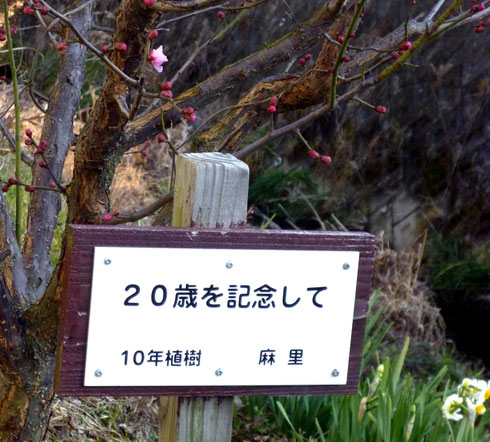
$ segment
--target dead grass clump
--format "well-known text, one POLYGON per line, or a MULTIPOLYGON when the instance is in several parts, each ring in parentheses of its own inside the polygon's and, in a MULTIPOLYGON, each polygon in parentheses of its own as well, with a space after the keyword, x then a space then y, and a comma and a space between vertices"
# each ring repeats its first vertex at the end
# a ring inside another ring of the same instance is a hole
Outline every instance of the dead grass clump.
POLYGON ((400 252, 396 252, 385 245, 383 232, 377 238, 375 252, 373 275, 373 287, 381 289, 376 302, 376 307, 381 308, 388 319, 393 325, 390 331, 392 337, 398 340, 409 336, 417 340, 439 345, 443 344, 445 340, 445 324, 439 310, 433 302, 434 295, 426 283, 418 278, 426 240, 427 232, 420 236, 412 246, 400 252))
POLYGON ((73 442, 90 440, 113 441, 148 441, 157 440, 158 428, 158 401, 154 398, 149 397, 127 398, 117 398, 105 397, 103 398, 88 398, 80 399, 72 398, 56 399, 53 403, 49 429, 46 440, 51 441, 73 441, 73 442))

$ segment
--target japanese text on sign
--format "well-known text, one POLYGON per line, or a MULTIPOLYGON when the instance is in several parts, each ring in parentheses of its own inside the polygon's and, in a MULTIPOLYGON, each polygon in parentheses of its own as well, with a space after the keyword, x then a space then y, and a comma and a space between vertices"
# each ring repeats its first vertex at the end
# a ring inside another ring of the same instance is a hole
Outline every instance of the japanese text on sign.
POLYGON ((344 385, 347 378, 359 255, 357 251, 247 250, 172 248, 137 248, 95 247, 94 265, 84 386, 303 385, 344 385))

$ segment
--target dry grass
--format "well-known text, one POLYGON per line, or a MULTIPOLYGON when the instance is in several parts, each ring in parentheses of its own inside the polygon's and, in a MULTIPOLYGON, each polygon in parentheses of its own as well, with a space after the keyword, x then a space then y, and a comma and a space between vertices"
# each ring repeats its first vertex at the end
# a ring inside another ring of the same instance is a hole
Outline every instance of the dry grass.
POLYGON ((395 339, 404 339, 407 335, 420 341, 441 345, 445 340, 445 325, 439 310, 433 302, 434 295, 426 283, 418 278, 426 241, 426 233, 421 235, 412 246, 400 252, 396 252, 387 247, 384 242, 383 233, 377 236, 375 255, 375 260, 373 274, 373 287, 381 289, 375 305, 382 309, 389 322, 393 322, 393 326, 390 332, 395 339))
POLYGON ((91 398, 79 399, 73 398, 55 399, 52 408, 52 415, 46 441, 52 441, 119 441, 148 441, 157 440, 158 428, 158 401, 154 398, 149 397, 139 398, 117 398, 106 397, 102 398, 91 398))

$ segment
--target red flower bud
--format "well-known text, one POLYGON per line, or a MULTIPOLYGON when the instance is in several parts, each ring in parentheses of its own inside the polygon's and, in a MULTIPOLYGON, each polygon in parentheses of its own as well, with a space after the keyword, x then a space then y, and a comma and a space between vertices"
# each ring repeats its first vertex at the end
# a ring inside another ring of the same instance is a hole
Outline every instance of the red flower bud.
POLYGON ((30 139, 26 139, 24 142, 25 145, 31 145, 33 144, 33 140, 29 138, 30 139))
POLYGON ((117 210, 113 212, 113 215, 116 217, 118 217, 120 213, 119 210, 117 210))
POLYGON ((6 35, 4 34, 0 34, 0 41, 6 41, 7 39, 6 35))
POLYGON ((350 57, 351 56, 346 55, 342 57, 342 62, 349 62, 351 60, 350 57))
POLYGON ((186 114, 190 114, 194 113, 194 109, 193 108, 189 106, 190 107, 186 107, 182 109, 182 112, 185 116, 186 114))
POLYGON ((5 83, 6 79, 6 77, 7 76, 4 75, 0 76, 0 81, 4 81, 5 83))
POLYGON ((147 148, 151 146, 152 144, 151 140, 146 140, 144 144, 144 147, 147 148))
POLYGON ((271 105, 267 108, 268 113, 269 112, 270 113, 275 113, 277 109, 276 108, 275 106, 271 105))
POLYGON ((316 159, 320 157, 320 154, 316 151, 312 149, 309 150, 309 155, 312 159, 316 159))
POLYGON ((151 40, 155 39, 158 35, 158 34, 157 30, 153 30, 149 33, 148 38, 150 40, 151 40))
POLYGON ((42 6, 40 9, 41 16, 42 15, 47 15, 49 12, 49 8, 46 6, 42 6))
POLYGON ((140 152, 142 157, 146 157, 148 156, 148 152, 143 150, 143 151, 140 152))
POLYGON ((221 19, 225 19, 225 14, 221 11, 220 10, 217 14, 217 17, 221 19))
POLYGON ((113 216, 113 214, 112 213, 108 213, 104 215, 103 218, 105 222, 110 222, 112 220, 113 216))
POLYGON ((7 192, 10 188, 11 187, 7 184, 3 184, 2 186, 2 190, 3 192, 7 192))
POLYGON ((190 122, 194 122, 196 119, 196 114, 194 113, 190 113, 192 114, 184 114, 185 119, 190 122))
POLYGON ((123 42, 119 42, 115 44, 114 47, 115 50, 121 52, 125 52, 127 49, 127 45, 123 42))
POLYGON ((39 148, 44 150, 45 148, 46 150, 47 144, 46 140, 40 140, 39 144, 39 148))
POLYGON ((164 135, 163 134, 159 134, 158 137, 158 142, 160 143, 165 141, 166 140, 164 135))
POLYGON ((306 53, 305 59, 306 61, 310 61, 312 57, 312 55, 308 53, 307 55, 306 53))
POLYGON ((350 38, 354 38, 355 37, 355 33, 351 32, 349 35, 350 38))
POLYGON ((160 87, 162 91, 165 90, 171 90, 172 88, 172 83, 168 81, 164 82, 163 82, 160 87))
POLYGON ((153 5, 156 1, 157 0, 145 0, 145 5, 149 6, 153 5))
POLYGON ((485 5, 481 3, 481 4, 478 5, 478 9, 479 11, 483 11, 485 9, 485 5))
POLYGON ((479 25, 479 26, 474 28, 474 32, 477 33, 481 33, 485 31, 485 26, 483 25, 479 25))
POLYGON ((273 96, 270 101, 270 105, 275 106, 277 106, 278 102, 278 98, 277 96, 273 96))
POLYGON ((36 186, 32 185, 28 186, 26 186, 25 189, 25 191, 32 193, 33 192, 37 189, 36 186))
POLYGON ((32 6, 28 6, 24 8, 23 13, 27 15, 31 15, 35 13, 35 11, 33 7, 32 6))
POLYGON ((387 108, 385 106, 379 105, 376 107, 376 111, 381 114, 385 114, 387 112, 387 108))
POLYGON ((66 50, 68 47, 69 43, 65 41, 62 41, 58 43, 56 47, 57 51, 61 52, 62 51, 66 50))
POLYGON ((25 132, 26 136, 30 138, 32 138, 32 134, 33 134, 31 130, 29 129, 28 128, 25 132))
POLYGON ((390 54, 390 56, 394 59, 398 59, 400 55, 399 53, 392 51, 390 54))
POLYGON ((331 157, 329 156, 322 156, 321 155, 320 160, 327 165, 330 165, 332 161, 331 157))
POLYGON ((168 90, 163 90, 162 89, 161 94, 162 97, 170 99, 173 98, 173 94, 172 91, 168 90))
POLYGON ((13 177, 9 177, 8 180, 8 184, 13 185, 17 183, 18 181, 17 179, 13 177))
POLYGON ((411 47, 412 49, 412 43, 410 41, 406 41, 399 45, 399 50, 402 51, 408 51, 411 47))
POLYGON ((332 67, 328 67, 327 70, 328 73, 333 73, 334 72, 334 68, 332 67))
POLYGON ((344 40, 344 36, 343 35, 339 35, 337 38, 337 40, 339 43, 343 43, 344 40))
POLYGON ((102 45, 101 48, 101 52, 104 54, 108 53, 110 50, 109 46, 107 45, 102 45))
POLYGON ((364 13, 361 12, 359 15, 360 18, 363 18, 364 17, 364 13))
POLYGON ((56 186, 54 182, 50 182, 49 185, 50 188, 54 189, 56 186))
POLYGON ((47 168, 47 163, 44 161, 39 161, 39 163, 38 163, 41 168, 47 168))
POLYGON ((302 58, 298 60, 299 64, 302 66, 304 66, 306 63, 305 59, 302 58))

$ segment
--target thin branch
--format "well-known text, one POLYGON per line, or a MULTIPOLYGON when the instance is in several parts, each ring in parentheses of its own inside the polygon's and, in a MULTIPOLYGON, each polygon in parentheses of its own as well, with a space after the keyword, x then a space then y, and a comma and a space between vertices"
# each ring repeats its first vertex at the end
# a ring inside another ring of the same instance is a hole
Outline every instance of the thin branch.
POLYGON ((113 217, 110 222, 105 222, 101 215, 98 219, 98 224, 106 224, 115 225, 138 221, 148 216, 152 215, 168 203, 173 200, 174 194, 173 190, 154 202, 148 206, 137 211, 132 213, 122 213, 117 216, 113 217))
MULTIPOLYGON (((11 151, 15 152, 16 147, 14 138, 10 132, 4 121, 0 118, 0 129, 4 135, 7 140, 10 147, 11 151)), ((21 150, 21 158, 23 162, 29 166, 30 166, 34 163, 34 159, 23 150, 21 150)))
POLYGON ((209 11, 223 8, 224 6, 228 4, 228 2, 226 2, 220 5, 217 5, 195 11, 175 17, 174 18, 161 21, 158 25, 157 30, 161 30, 164 25, 185 19, 186 19, 193 16, 201 14, 209 11))
POLYGON ((164 0, 159 0, 154 4, 150 7, 156 10, 162 12, 187 12, 202 9, 220 2, 223 0, 195 0, 187 1, 175 2, 164 0))
POLYGON ((433 8, 426 17, 424 21, 427 23, 431 23, 433 18, 441 8, 446 1, 447 0, 439 0, 433 8))
POLYGON ((86 38, 84 37, 70 19, 65 16, 54 9, 44 1, 42 3, 50 8, 50 13, 52 14, 69 27, 77 37, 80 43, 84 45, 92 52, 96 55, 112 70, 127 82, 133 86, 138 86, 138 81, 130 77, 120 69, 110 60, 86 38))

